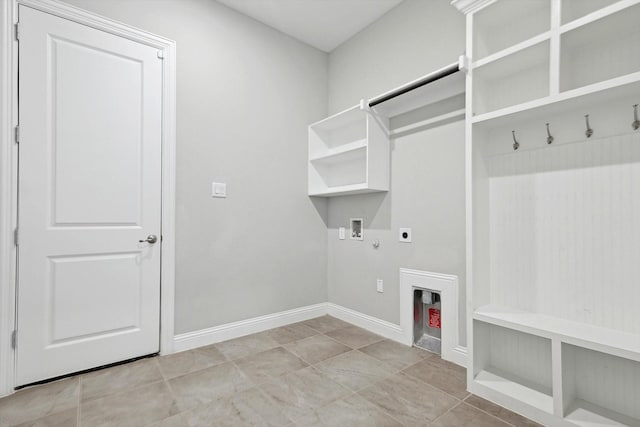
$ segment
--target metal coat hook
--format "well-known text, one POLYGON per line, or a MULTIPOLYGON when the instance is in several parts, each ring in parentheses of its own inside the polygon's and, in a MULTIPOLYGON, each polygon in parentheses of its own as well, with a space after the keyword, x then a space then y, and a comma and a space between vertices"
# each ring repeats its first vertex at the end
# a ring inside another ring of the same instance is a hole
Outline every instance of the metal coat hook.
POLYGON ((552 144, 554 140, 554 137, 551 135, 549 127, 549 123, 546 123, 547 137, 546 142, 547 140, 547 144, 552 144))
POLYGON ((520 146, 520 143, 516 140, 515 131, 516 130, 512 130, 512 135, 514 143, 513 144, 513 149, 517 151, 520 146))
POLYGON ((634 130, 638 130, 640 127, 640 121, 638 118, 638 104, 634 104, 636 105, 633 105, 634 111, 634 122, 632 123, 632 127, 634 130))
POLYGON ((589 114, 585 115, 586 127, 587 128, 585 132, 586 137, 589 138, 592 136, 594 131, 593 130, 590 126, 589 121, 589 114))

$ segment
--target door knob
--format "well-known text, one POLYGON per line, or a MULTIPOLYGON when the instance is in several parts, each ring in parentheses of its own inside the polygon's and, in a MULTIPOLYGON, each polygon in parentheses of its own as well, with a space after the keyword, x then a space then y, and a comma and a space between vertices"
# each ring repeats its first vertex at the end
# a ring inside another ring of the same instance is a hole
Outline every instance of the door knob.
POLYGON ((155 244, 157 241, 158 240, 156 235, 150 234, 152 235, 148 235, 146 239, 142 240, 139 240, 140 243, 142 243, 146 242, 150 244, 155 244))

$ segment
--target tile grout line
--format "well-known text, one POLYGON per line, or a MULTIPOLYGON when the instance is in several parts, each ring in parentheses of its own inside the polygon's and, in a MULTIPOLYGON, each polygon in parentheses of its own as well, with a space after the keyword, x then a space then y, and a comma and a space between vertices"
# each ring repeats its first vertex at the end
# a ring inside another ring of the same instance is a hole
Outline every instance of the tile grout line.
POLYGON ((77 419, 76 422, 76 426, 79 427, 81 426, 81 413, 82 391, 82 385, 83 379, 82 375, 79 375, 78 382, 78 401, 76 415, 77 419))
POLYGON ((435 423, 440 419, 459 406, 464 402, 459 400, 458 401, 458 402, 442 414, 431 421, 429 423, 430 427, 433 423, 435 423))
POLYGON ((405 372, 407 370, 413 367, 419 363, 422 363, 420 362, 417 363, 412 365, 400 371, 399 373, 403 374, 420 382, 431 387, 432 388, 445 394, 448 396, 460 401, 464 402, 471 394, 465 389, 466 394, 468 395, 463 398, 462 399, 444 390, 417 377, 414 377, 405 372))
MULTIPOLYGON (((486 411, 476 406, 471 404, 466 401, 470 396, 476 396, 471 393, 466 397, 463 402, 469 406, 482 412, 492 417, 497 419, 510 426, 515 427, 516 427, 516 425, 512 423, 486 411)), ((528 421, 533 421, 528 418, 516 413, 517 415, 521 416, 527 420, 528 421)), ((501 405, 496 405, 501 408, 506 409, 506 408, 499 406, 501 405)), ((492 403, 494 402, 489 402, 492 403)))

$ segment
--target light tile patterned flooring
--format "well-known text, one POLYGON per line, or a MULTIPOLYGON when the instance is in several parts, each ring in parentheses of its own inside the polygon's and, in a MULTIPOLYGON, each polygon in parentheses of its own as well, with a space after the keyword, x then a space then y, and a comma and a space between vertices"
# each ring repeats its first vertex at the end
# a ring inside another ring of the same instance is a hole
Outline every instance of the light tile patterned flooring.
POLYGON ((0 400, 0 426, 100 427, 105 426, 192 427, 209 426, 334 426, 338 427, 419 426, 529 427, 538 425, 522 417, 465 392, 465 369, 444 361, 432 353, 403 346, 331 317, 326 316, 173 355, 146 359, 23 390, 0 400))

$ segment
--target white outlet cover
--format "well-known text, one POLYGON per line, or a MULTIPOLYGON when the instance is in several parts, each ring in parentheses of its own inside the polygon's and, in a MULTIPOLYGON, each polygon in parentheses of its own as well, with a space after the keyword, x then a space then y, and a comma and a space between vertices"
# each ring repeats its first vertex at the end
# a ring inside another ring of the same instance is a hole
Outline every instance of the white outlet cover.
POLYGON ((383 281, 382 279, 377 279, 377 283, 376 281, 377 287, 377 292, 381 293, 384 292, 384 288, 383 281))
POLYGON ((411 243, 412 241, 412 232, 411 228, 400 228, 399 231, 399 242, 407 243, 411 243), (405 234, 406 232, 406 236, 405 238, 405 234))
POLYGON ((346 237, 346 231, 345 227, 339 227, 339 238, 340 240, 344 240, 346 237))

